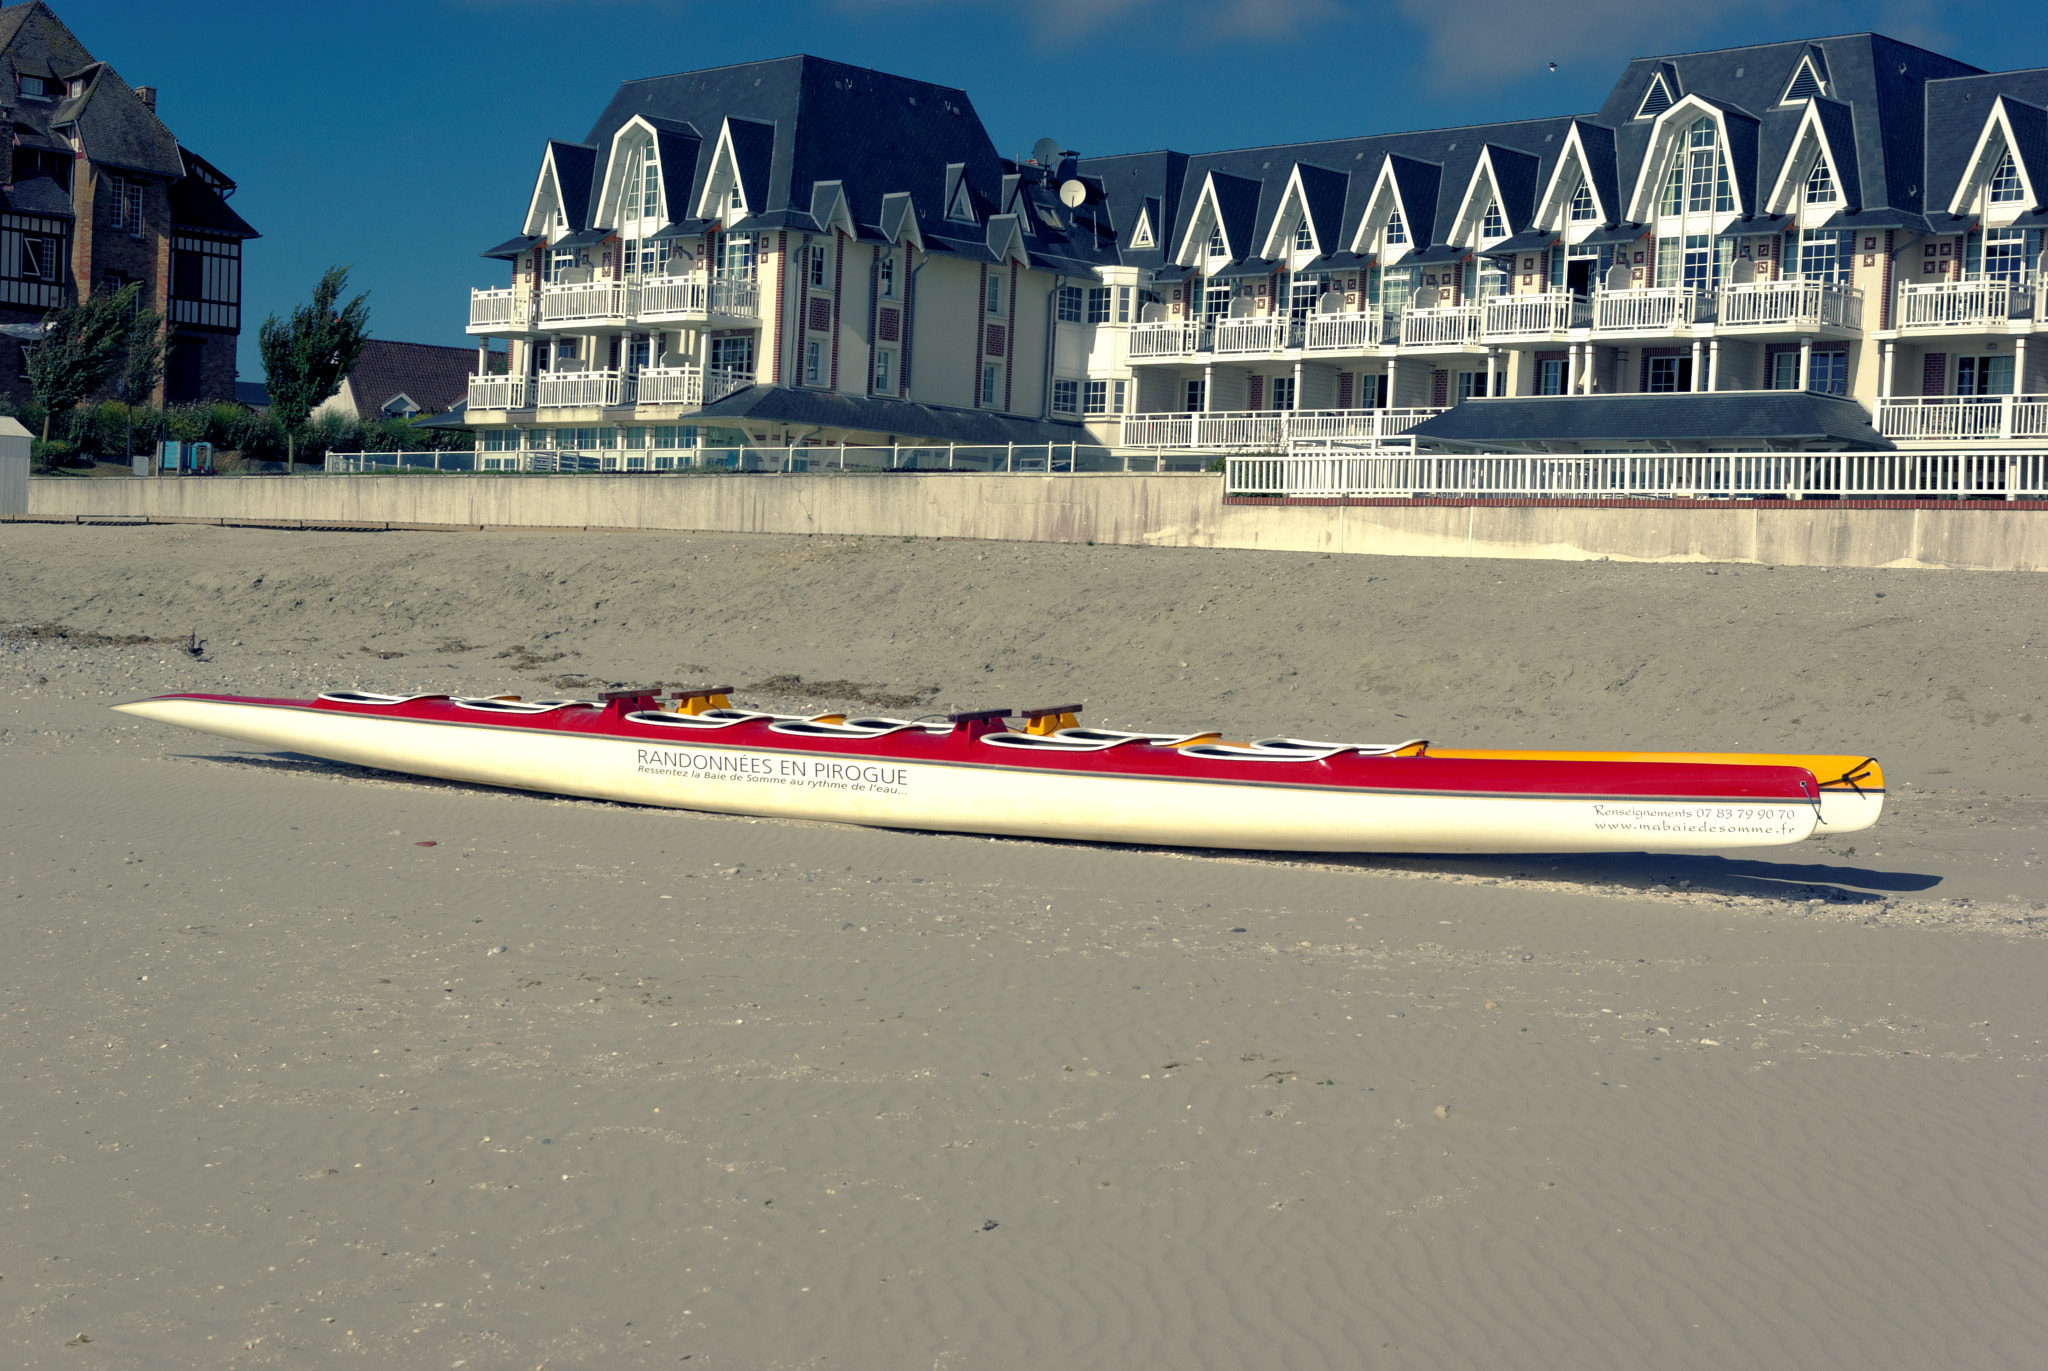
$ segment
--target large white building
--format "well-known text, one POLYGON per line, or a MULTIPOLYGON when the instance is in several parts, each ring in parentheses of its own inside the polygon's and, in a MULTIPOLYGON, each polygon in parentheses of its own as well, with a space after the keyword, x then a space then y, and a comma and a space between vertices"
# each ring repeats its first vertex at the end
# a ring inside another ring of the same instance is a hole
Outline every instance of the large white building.
POLYGON ((2043 312, 2041 227, 2048 224, 2048 68, 1992 74, 1874 33, 1632 61, 1594 113, 1197 155, 1168 152, 1014 163, 998 157, 964 92, 803 57, 625 83, 584 142, 547 145, 518 236, 487 254, 510 263, 511 285, 472 293, 469 332, 510 340, 510 372, 473 381, 467 415, 484 449, 549 446, 667 456, 707 443, 1096 442, 1109 447, 1250 449, 1327 435, 1368 442, 1412 431, 1465 443, 1589 450, 2048 445, 2048 339, 2033 340, 2043 312), (1692 401, 1549 406, 1532 431, 1529 406, 1476 406, 1461 428, 1441 413, 1472 397, 1695 396, 1692 401))

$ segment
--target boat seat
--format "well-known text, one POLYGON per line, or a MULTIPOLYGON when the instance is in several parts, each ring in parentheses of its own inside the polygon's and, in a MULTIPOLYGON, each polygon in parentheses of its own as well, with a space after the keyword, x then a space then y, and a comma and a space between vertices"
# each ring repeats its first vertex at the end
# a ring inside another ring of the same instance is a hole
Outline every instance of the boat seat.
POLYGON ((1026 721, 1026 732, 1033 735, 1050 736, 1063 729, 1072 729, 1078 726, 1077 714, 1084 708, 1080 703, 1024 710, 1020 714, 1026 721))
POLYGON ((1055 752, 1097 752, 1120 746, 1132 740, 1123 738, 1113 738, 1099 741, 1078 739, 1068 736, 1005 731, 982 734, 977 741, 998 746, 1032 749, 1055 752))
POLYGON ((726 686, 707 686, 678 689, 675 695, 675 712, 688 715, 700 715, 712 709, 731 709, 729 696, 734 687, 726 686))

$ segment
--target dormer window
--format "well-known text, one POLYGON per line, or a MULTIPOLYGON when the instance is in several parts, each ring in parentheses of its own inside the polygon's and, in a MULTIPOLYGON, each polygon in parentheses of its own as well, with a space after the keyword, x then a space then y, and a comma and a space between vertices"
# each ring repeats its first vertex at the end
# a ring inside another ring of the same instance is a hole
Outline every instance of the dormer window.
POLYGON ((1219 228, 1212 228, 1206 247, 1207 256, 1211 258, 1226 258, 1228 253, 1219 228))
POLYGON ((1137 248, 1148 248, 1154 246, 1154 237, 1151 226, 1149 211, 1142 212, 1132 238, 1132 247, 1137 248))
POLYGON ((1408 241, 1401 213, 1396 210, 1391 212, 1384 229, 1384 241, 1387 246, 1405 245, 1408 241))
POLYGON ((727 196, 727 208, 732 211, 741 211, 745 208, 741 188, 736 182, 729 190, 727 196))
POLYGON ((1836 189, 1825 157, 1819 157, 1816 161, 1806 183, 1804 198, 1807 204, 1833 203, 1837 198, 1836 189))
POLYGON ((1305 218, 1296 226, 1293 245, 1296 251, 1312 251, 1315 247, 1312 231, 1308 222, 1305 218))
POLYGON ((1704 116, 1692 123, 1688 130, 1686 155, 1688 191, 1686 208, 1688 212, 1733 211, 1733 202, 1724 159, 1719 155, 1717 138, 1713 119, 1704 116))
POLYGON ((1635 115, 1635 119, 1648 119, 1656 117, 1671 106, 1675 100, 1662 72, 1653 75, 1647 86, 1635 115))
POLYGON ((1781 99, 1780 104, 1797 104, 1811 98, 1822 97, 1825 93, 1825 83, 1819 76, 1810 55, 1802 57, 1781 99))
POLYGON ((2024 192, 2013 153, 2007 149, 1990 178, 1988 189, 1988 200, 1995 204, 2022 202, 2024 192))
POLYGON ((85 93, 87 83, 84 78, 73 78, 66 83, 66 90, 67 98, 78 98, 85 93))
POLYGON ((1597 214, 1589 187, 1582 182, 1574 191, 1569 205, 1569 219, 1573 222, 1582 222, 1595 220, 1597 214))
POLYGON ((51 98, 51 83, 47 78, 23 74, 19 79, 19 92, 24 99, 47 100, 51 98))
POLYGON ((1507 236, 1507 230, 1497 200, 1489 203, 1482 220, 1481 237, 1489 239, 1497 239, 1507 236))

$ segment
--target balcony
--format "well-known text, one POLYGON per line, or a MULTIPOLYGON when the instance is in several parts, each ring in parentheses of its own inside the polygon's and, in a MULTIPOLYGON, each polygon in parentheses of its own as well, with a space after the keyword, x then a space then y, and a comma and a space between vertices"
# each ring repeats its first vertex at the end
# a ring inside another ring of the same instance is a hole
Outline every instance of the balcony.
POLYGON ((1373 307, 1363 311, 1310 315, 1307 320, 1302 345, 1304 352, 1363 352, 1379 346, 1382 340, 1383 315, 1379 308, 1373 307))
POLYGON ((1222 318, 1215 322, 1213 350, 1218 355, 1265 355, 1285 351, 1289 341, 1289 320, 1283 316, 1222 318))
POLYGON ((712 367, 707 374, 696 367, 644 368, 636 374, 638 405, 675 405, 693 408, 713 403, 755 383, 753 374, 748 371, 712 367))
POLYGON ((473 334, 504 334, 525 332, 532 328, 535 312, 533 291, 522 287, 493 290, 472 289, 467 332, 473 334))
POLYGON ((2003 280, 1976 280, 1901 287, 1899 295, 1898 328, 1903 331, 1969 330, 2005 326, 2015 307, 2025 298, 2024 292, 2003 280))
POLYGON ((1676 286, 1603 291, 1594 296, 1592 327, 1596 334, 1666 334, 1689 328, 1695 313, 1695 295, 1690 291, 1676 286))
POLYGON ((1571 329, 1587 327, 1593 318, 1591 304, 1584 296, 1568 291, 1540 294, 1496 297, 1483 303, 1483 333, 1487 342, 1527 340, 1564 340, 1571 329))
POLYGON ((1856 330, 1862 328, 1862 291, 1857 288, 1833 283, 1786 280, 1724 286, 1719 293, 1718 329, 1799 332, 1811 332, 1829 328, 1856 330))
POLYGON ((1189 320, 1143 323, 1133 326, 1130 333, 1128 356, 1133 361, 1157 361, 1189 359, 1207 350, 1210 329, 1204 321, 1189 320))
POLYGON ((1122 422, 1121 443, 1124 447, 1279 452, 1302 440, 1313 440, 1371 444, 1398 436, 1441 410, 1425 409, 1368 409, 1294 412, 1272 411, 1142 414, 1129 417, 1122 422))
POLYGON ((713 317, 749 321, 759 318, 759 287, 757 281, 734 277, 689 276, 685 277, 652 277, 640 282, 637 318, 641 323, 700 322, 713 317))
POLYGON ((1460 348, 1479 345, 1482 334, 1482 310, 1478 304, 1409 309, 1401 315, 1399 341, 1403 347, 1431 348, 1460 348))
POLYGON ((2048 439, 2048 394, 2020 395, 1952 396, 1883 400, 1877 403, 1877 430, 1885 437, 1898 440, 1978 440, 1999 441, 2048 439))
POLYGON ((540 408, 608 408, 635 403, 636 376, 612 370, 574 372, 540 372, 537 388, 537 403, 540 408))
POLYGON ((525 376, 488 375, 471 377, 468 386, 468 409, 475 411, 497 411, 525 409, 531 405, 531 388, 525 376))
POLYGON ((641 288, 637 283, 594 281, 543 286, 540 297, 540 321, 543 326, 627 325, 635 320, 641 288))

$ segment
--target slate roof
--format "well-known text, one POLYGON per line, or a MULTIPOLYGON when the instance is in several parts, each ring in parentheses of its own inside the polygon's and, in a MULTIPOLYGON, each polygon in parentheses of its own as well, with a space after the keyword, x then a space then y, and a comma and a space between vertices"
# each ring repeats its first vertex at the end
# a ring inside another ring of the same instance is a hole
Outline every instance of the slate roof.
MULTIPOLYGON (((2048 106, 2048 67, 1929 82, 1925 105, 1925 139, 1928 152, 1926 212, 1946 211, 1992 109, 1992 102, 2001 94, 2035 107, 2048 106)), ((2036 172, 2030 149, 2025 152, 2029 174, 2038 193, 2048 194, 2048 167, 2036 172)), ((2016 123, 2015 131, 2024 141, 2028 136, 2016 123)))
POLYGON ((1419 443, 1457 448, 1520 451, 1648 443, 1714 444, 1767 442, 1773 447, 1878 450, 1894 446, 1876 433, 1863 406, 1851 399, 1809 391, 1748 391, 1490 398, 1466 401, 1409 429, 1419 443))
POLYGON ((67 219, 74 217, 73 204, 70 194, 47 176, 39 176, 4 187, 4 200, 7 208, 17 211, 67 219))
POLYGON ((904 440, 963 444, 1042 443, 1079 443, 1085 447, 1100 447, 1100 443, 1081 425, 1047 422, 980 411, 954 409, 905 401, 774 386, 755 385, 703 408, 693 422, 748 419, 786 425, 815 426, 896 436, 904 440))
POLYGON ((347 379, 359 420, 374 421, 384 417, 381 406, 398 395, 408 396, 427 414, 445 411, 466 398, 469 379, 476 369, 476 349, 374 339, 366 340, 360 361, 347 379))
POLYGON ((252 409, 267 409, 271 402, 266 386, 261 382, 237 380, 234 384, 234 400, 252 409))

